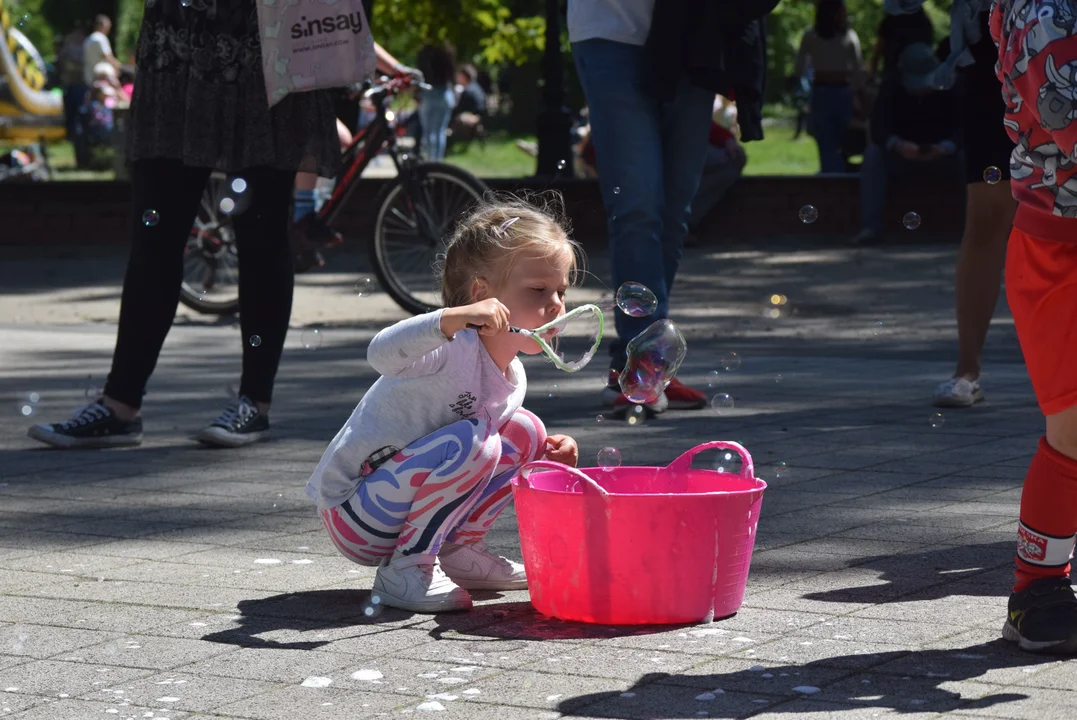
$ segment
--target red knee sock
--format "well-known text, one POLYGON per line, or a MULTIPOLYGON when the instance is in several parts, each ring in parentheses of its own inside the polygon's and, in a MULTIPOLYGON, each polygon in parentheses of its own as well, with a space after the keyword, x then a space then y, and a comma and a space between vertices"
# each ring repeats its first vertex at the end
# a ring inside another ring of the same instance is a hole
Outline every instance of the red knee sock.
POLYGON ((1033 581, 1045 577, 1056 577, 1068 575, 1077 531, 1077 461, 1063 455, 1048 445, 1046 438, 1041 438, 1038 449, 1028 469, 1022 492, 1016 563, 1016 577, 1015 592, 1023 590, 1033 581))

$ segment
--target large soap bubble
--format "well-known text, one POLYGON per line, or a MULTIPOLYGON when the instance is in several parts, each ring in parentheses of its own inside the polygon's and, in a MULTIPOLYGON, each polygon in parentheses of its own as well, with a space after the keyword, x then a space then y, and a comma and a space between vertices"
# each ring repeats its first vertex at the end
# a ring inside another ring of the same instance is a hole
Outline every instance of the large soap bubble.
POLYGON ((618 379, 620 387, 627 399, 634 403, 649 403, 658 398, 675 376, 683 361, 687 348, 685 338, 675 323, 667 318, 655 322, 629 342, 627 348, 628 360, 618 379))

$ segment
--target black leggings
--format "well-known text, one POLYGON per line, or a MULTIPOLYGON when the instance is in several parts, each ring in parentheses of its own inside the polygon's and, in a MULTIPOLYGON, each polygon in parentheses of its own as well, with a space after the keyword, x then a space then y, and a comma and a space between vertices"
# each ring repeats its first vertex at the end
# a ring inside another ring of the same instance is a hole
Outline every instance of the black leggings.
MULTIPOLYGON (((111 369, 104 393, 117 401, 138 408, 177 309, 183 274, 184 249, 211 169, 186 167, 180 161, 156 159, 135 161, 132 172, 133 202, 133 240, 123 287, 117 340, 111 369), (156 210, 157 224, 145 224, 144 213, 156 210)), ((252 199, 249 209, 233 216, 238 254, 240 321, 242 334, 243 370, 239 392, 258 402, 270 402, 290 318, 294 286, 294 266, 288 238, 289 209, 295 172, 266 168, 254 168, 237 174, 246 180, 252 199), (261 342, 252 346, 251 337, 258 336, 261 342)))

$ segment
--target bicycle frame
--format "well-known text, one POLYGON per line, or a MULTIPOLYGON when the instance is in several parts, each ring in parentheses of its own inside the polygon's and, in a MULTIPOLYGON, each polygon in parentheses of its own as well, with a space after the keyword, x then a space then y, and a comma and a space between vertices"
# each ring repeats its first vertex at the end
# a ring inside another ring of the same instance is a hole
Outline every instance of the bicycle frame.
POLYGON ((406 164, 397 149, 396 140, 400 135, 402 127, 395 116, 386 106, 389 99, 410 87, 411 81, 399 78, 391 80, 384 85, 384 89, 371 96, 375 106, 375 118, 368 126, 356 133, 350 145, 344 150, 345 168, 331 195, 319 211, 319 217, 332 227, 340 210, 351 196, 362 173, 376 156, 383 151, 387 151, 399 173, 404 173, 406 164))

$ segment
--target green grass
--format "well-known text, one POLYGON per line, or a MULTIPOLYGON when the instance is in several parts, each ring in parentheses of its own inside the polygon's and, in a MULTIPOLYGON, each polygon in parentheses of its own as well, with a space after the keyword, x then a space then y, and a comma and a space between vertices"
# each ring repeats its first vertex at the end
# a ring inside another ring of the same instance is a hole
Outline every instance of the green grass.
MULTIPOLYGON (((60 181, 91 181, 114 180, 114 174, 111 170, 105 171, 81 170, 76 168, 73 145, 66 141, 52 142, 48 143, 47 148, 50 163, 55 173, 55 180, 60 181)), ((0 154, 4 153, 11 149, 14 145, 0 142, 0 154)))
POLYGON ((744 175, 804 175, 817 173, 819 169, 818 154, 814 140, 806 133, 802 133, 799 139, 793 140, 794 127, 785 123, 767 126, 764 131, 765 140, 745 143, 745 149, 748 160, 744 175))
MULTIPOLYGON (((816 173, 819 169, 817 150, 813 139, 804 132, 798 140, 793 140, 793 127, 784 119, 765 128, 765 140, 745 144, 748 160, 745 175, 803 175, 816 173)), ((535 141, 534 135, 518 136, 499 131, 491 134, 483 144, 477 141, 452 147, 446 160, 484 178, 528 177, 535 174, 536 160, 516 147, 516 140, 535 141)), ((110 171, 99 172, 75 169, 73 146, 68 141, 49 143, 48 152, 58 180, 112 180, 114 174, 110 171)), ((0 153, 9 148, 0 142, 0 153)))
POLYGON ((484 143, 476 141, 451 147, 445 159, 452 164, 460 166, 480 178, 526 177, 534 175, 536 170, 536 159, 516 148, 516 140, 536 141, 534 135, 516 136, 500 131, 491 133, 484 143))
MULTIPOLYGON (((784 120, 766 128, 764 140, 745 144, 748 161, 745 171, 745 175, 803 175, 814 174, 819 171, 818 153, 813 139, 804 132, 798 140, 793 140, 793 127, 784 120)), ((468 170, 479 177, 526 177, 534 174, 536 168, 534 159, 519 150, 515 145, 517 139, 534 141, 534 136, 510 136, 505 133, 496 133, 486 140, 485 146, 477 142, 452 149, 446 159, 468 170)))

